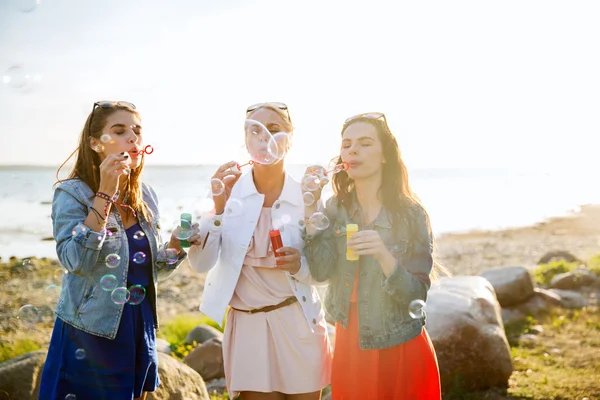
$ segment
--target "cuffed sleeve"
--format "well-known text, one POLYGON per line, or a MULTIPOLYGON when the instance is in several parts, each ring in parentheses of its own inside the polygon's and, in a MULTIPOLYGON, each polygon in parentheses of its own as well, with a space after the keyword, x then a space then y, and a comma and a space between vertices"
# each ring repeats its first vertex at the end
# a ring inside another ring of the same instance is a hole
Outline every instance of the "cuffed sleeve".
POLYGON ((411 299, 420 299, 425 301, 431 284, 429 276, 433 268, 433 235, 430 227, 428 217, 423 209, 419 208, 416 214, 415 223, 415 230, 417 234, 413 242, 412 251, 404 257, 397 258, 395 268, 391 275, 384 280, 383 285, 384 290, 392 296, 396 296, 400 294, 411 299))
POLYGON ((72 273, 82 275, 90 273, 97 261, 106 236, 105 232, 100 233, 93 231, 83 223, 89 212, 88 207, 79 201, 70 193, 59 187, 54 192, 51 217, 53 222, 53 234, 56 241, 56 249, 58 258, 63 267, 72 273))
POLYGON ((320 231, 310 235, 304 229, 302 237, 305 242, 303 251, 306 257, 311 276, 318 282, 323 282, 328 280, 334 273, 337 260, 337 254, 335 250, 335 238, 333 234, 333 223, 334 209, 337 207, 334 196, 327 201, 324 212, 330 221, 329 227, 323 231, 320 231))
POLYGON ((200 223, 200 237, 203 238, 203 244, 192 245, 189 250, 190 265, 195 271, 202 273, 207 272, 215 266, 217 262, 221 246, 222 224, 223 215, 214 215, 211 217, 202 219, 200 223))

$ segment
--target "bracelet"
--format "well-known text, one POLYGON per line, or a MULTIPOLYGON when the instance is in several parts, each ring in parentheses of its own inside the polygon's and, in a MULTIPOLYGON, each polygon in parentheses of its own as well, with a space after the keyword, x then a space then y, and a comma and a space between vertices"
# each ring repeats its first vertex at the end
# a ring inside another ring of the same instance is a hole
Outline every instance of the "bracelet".
POLYGON ((102 217, 99 211, 98 211, 93 207, 91 207, 91 210, 96 216, 98 224, 102 224, 100 221, 106 222, 107 216, 106 217, 102 217))
POLYGON ((131 206, 128 205, 124 203, 116 202, 116 198, 117 199, 119 195, 119 191, 117 191, 113 197, 111 197, 105 193, 101 192, 96 192, 95 196, 105 200, 107 201, 104 210, 105 215, 108 215, 108 208, 110 204, 113 204, 118 205, 128 210, 132 213, 133 217, 136 217, 136 213, 131 206))

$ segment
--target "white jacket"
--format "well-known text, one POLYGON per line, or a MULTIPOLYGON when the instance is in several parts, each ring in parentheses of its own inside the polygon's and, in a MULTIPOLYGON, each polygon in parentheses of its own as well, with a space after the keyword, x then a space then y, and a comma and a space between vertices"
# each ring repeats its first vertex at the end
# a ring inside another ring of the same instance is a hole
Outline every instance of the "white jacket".
MULTIPOLYGON (((199 244, 190 247, 188 258, 191 266, 198 272, 208 272, 200 307, 200 311, 218 323, 222 322, 238 281, 243 263, 251 241, 264 201, 264 195, 259 193, 254 185, 252 172, 248 172, 240 177, 239 181, 235 184, 223 214, 201 219, 200 232, 203 238, 208 232, 208 237, 203 249, 199 244)), ((286 272, 288 281, 300 304, 311 330, 325 318, 321 301, 314 285, 319 283, 312 279, 306 259, 303 254, 304 243, 301 234, 304 222, 304 207, 300 183, 286 173, 283 189, 279 199, 272 204, 271 213, 274 229, 280 229, 284 246, 292 246, 301 252, 301 268, 295 275, 286 272)))

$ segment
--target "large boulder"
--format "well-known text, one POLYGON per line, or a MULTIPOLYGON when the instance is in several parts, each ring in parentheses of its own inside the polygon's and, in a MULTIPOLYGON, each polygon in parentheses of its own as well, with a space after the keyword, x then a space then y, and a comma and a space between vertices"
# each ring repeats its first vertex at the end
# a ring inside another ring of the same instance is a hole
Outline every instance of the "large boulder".
POLYGON ((191 351, 182 361, 202 376, 205 381, 221 378, 225 376, 224 371, 224 363, 223 356, 222 341, 216 338, 205 341, 205 342, 191 351))
POLYGON ((439 364, 442 387, 445 392, 454 385, 455 379, 460 379, 467 389, 482 389, 499 386, 506 387, 513 370, 510 350, 504 330, 501 314, 501 308, 493 288, 489 281, 482 277, 474 276, 444 277, 439 279, 439 284, 433 286, 429 293, 427 303, 427 329, 434 345, 439 364))
POLYGON ((211 326, 202 324, 197 326, 188 333, 185 340, 186 343, 193 343, 194 341, 198 344, 201 344, 211 339, 216 338, 222 342, 223 338, 223 333, 217 329, 211 326))
MULTIPOLYGON (((0 397, 5 390, 10 399, 29 400, 38 400, 41 378, 47 352, 45 350, 27 353, 0 364, 0 397)), ((176 400, 195 399, 210 400, 204 381, 198 373, 186 365, 163 353, 158 353, 159 361, 159 375, 161 383, 156 392, 148 394, 148 400, 176 400)))
POLYGON ((550 289, 550 293, 551 292, 560 297, 560 306, 569 309, 578 309, 587 306, 587 301, 582 294, 579 293, 579 292, 567 290, 554 289, 550 289))
POLYGON ((8 399, 31 400, 38 399, 41 377, 46 357, 47 352, 43 350, 26 353, 0 364, 0 396, 3 390, 9 395, 8 399))
POLYGON ((592 286, 598 281, 598 277, 593 273, 584 267, 580 267, 570 272, 558 274, 551 279, 550 286, 553 288, 565 290, 577 290, 584 286, 592 286))
POLYGON ((529 299, 534 293, 534 286, 530 274, 526 268, 519 266, 511 267, 498 267, 482 272, 480 275, 488 280, 493 287, 499 302, 502 307, 510 307, 521 303, 529 299))
POLYGON ((168 355, 158 352, 159 362, 159 375, 161 383, 156 392, 148 393, 147 400, 186 400, 191 399, 206 400, 210 399, 205 383, 201 376, 191 368, 168 355))

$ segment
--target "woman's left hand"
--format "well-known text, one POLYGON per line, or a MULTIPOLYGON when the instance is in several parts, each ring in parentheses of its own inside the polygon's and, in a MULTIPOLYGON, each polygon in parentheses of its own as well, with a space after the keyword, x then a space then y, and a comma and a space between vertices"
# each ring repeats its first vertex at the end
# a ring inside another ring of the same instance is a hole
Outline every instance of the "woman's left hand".
POLYGON ((364 230, 353 234, 347 242, 347 247, 357 255, 373 255, 375 259, 380 260, 389 252, 380 236, 378 232, 374 230, 364 230))
POLYGON ((278 249, 277 252, 280 255, 274 259, 276 259, 276 268, 289 272, 291 274, 296 274, 300 270, 301 262, 301 258, 300 253, 296 248, 285 246, 278 249))

